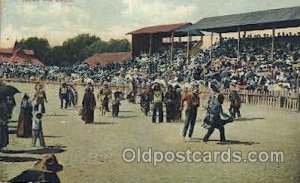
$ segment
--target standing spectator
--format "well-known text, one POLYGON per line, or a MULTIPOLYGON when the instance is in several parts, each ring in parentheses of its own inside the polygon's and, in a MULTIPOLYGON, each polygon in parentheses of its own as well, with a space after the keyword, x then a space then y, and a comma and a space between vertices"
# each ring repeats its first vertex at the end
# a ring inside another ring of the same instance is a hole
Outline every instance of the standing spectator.
POLYGON ((237 91, 236 90, 232 90, 229 95, 230 105, 229 112, 232 118, 236 118, 236 114, 239 119, 241 116, 240 109, 241 103, 241 99, 237 91))
POLYGON ((106 112, 110 112, 109 107, 109 101, 111 98, 112 93, 111 88, 110 90, 107 83, 106 83, 102 86, 104 87, 100 89, 99 96, 102 100, 103 98, 103 105, 104 109, 106 112))
POLYGON ((147 116, 150 110, 151 94, 151 85, 149 85, 144 91, 144 92, 140 94, 140 103, 142 110, 146 116, 147 116))
POLYGON ((175 120, 180 120, 181 118, 181 112, 182 114, 181 107, 181 101, 182 97, 181 93, 181 89, 179 85, 176 85, 174 90, 175 90, 174 98, 175 100, 174 99, 175 105, 174 103, 175 109, 174 114, 175 120))
POLYGON ((84 97, 82 103, 83 109, 82 120, 85 121, 86 124, 95 122, 94 121, 94 111, 96 106, 96 102, 94 94, 91 89, 92 88, 88 87, 85 92, 84 97))
POLYGON ((188 128, 189 130, 188 136, 191 140, 194 129, 194 126, 196 121, 197 115, 197 110, 200 104, 200 99, 198 93, 198 85, 194 84, 192 90, 193 90, 191 94, 188 94, 183 97, 182 102, 182 107, 185 100, 187 104, 187 107, 185 111, 185 123, 183 128, 182 137, 185 138, 187 133, 188 128))
POLYGON ((25 94, 21 102, 21 106, 20 113, 18 121, 17 136, 18 137, 31 137, 32 133, 32 113, 33 107, 29 97, 28 94, 25 94))
POLYGON ((63 82, 59 90, 59 96, 61 103, 61 109, 63 109, 63 107, 64 105, 63 105, 65 101, 65 107, 64 108, 67 109, 68 101, 68 96, 67 98, 68 90, 67 85, 64 81, 64 84, 63 82))
POLYGON ((121 104, 121 98, 119 97, 122 97, 118 95, 121 93, 117 91, 113 93, 112 96, 112 116, 114 117, 118 117, 119 111, 119 107, 121 104))
POLYGON ((101 111, 102 115, 105 115, 107 111, 106 106, 108 106, 109 101, 108 96, 103 93, 103 90, 100 90, 98 95, 97 97, 100 104, 100 113, 101 111))
POLYGON ((165 95, 164 100, 165 98, 166 112, 166 122, 170 122, 175 120, 175 94, 173 88, 173 87, 174 86, 170 85, 169 84, 168 89, 165 95))
POLYGON ((14 96, 7 96, 6 105, 7 103, 8 113, 8 118, 11 119, 13 114, 13 111, 16 105, 16 102, 14 96))
POLYGON ((45 102, 47 103, 48 101, 47 100, 46 93, 44 89, 42 84, 39 84, 39 85, 34 96, 33 100, 35 101, 35 105, 34 108, 36 112, 44 114, 45 112, 45 102))
POLYGON ((152 119, 152 123, 154 123, 156 122, 157 112, 159 113, 158 115, 159 119, 159 123, 163 122, 163 101, 164 97, 163 92, 159 83, 157 83, 154 85, 153 94, 153 108, 152 119))
POLYGON ((76 108, 78 101, 78 91, 76 89, 75 85, 71 85, 71 88, 73 92, 74 96, 73 101, 74 99, 73 103, 76 108))
POLYGON ((45 147, 46 147, 43 134, 42 123, 42 113, 38 113, 36 114, 36 118, 33 122, 32 127, 32 145, 35 146, 36 146, 36 141, 38 137, 40 145, 40 146, 45 147))
POLYGON ((74 104, 74 95, 71 85, 68 84, 67 87, 67 106, 69 107, 74 106, 72 107, 76 106, 74 104))

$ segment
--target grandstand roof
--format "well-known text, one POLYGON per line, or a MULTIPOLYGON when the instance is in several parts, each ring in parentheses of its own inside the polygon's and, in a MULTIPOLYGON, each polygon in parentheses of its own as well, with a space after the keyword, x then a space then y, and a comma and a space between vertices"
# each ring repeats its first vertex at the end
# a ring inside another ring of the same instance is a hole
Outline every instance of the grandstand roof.
POLYGON ((176 24, 160 25, 146 27, 127 33, 128 34, 149 34, 153 33, 151 34, 158 33, 169 33, 175 31, 177 29, 181 28, 181 27, 186 25, 190 25, 190 23, 180 23, 176 24))
POLYGON ((103 53, 101 54, 97 53, 90 57, 85 60, 84 63, 88 63, 86 64, 94 66, 101 65, 105 65, 113 63, 118 63, 132 59, 131 58, 131 52, 116 52, 114 53, 103 53))
POLYGON ((187 24, 175 30, 175 37, 183 37, 188 36, 188 34, 191 36, 203 36, 204 34, 198 29, 190 29, 192 25, 190 22, 189 24, 187 24))
POLYGON ((192 25, 191 29, 198 29, 204 31, 222 33, 233 32, 237 32, 239 28, 241 32, 242 31, 261 30, 276 28, 283 28, 296 27, 300 26, 300 6, 296 7, 286 8, 267 10, 247 13, 237 14, 205 18, 192 25))

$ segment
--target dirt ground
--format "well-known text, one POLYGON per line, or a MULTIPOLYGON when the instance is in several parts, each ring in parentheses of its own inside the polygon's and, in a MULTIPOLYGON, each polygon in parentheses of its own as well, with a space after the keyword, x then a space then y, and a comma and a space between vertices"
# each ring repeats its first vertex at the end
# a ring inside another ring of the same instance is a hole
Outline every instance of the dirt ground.
MULTIPOLYGON (((147 182, 151 183, 164 182, 185 182, 189 183, 196 182, 214 183, 223 182, 234 183, 249 182, 256 182, 271 183, 275 182, 290 183, 300 183, 300 114, 292 112, 271 109, 263 107, 258 107, 243 105, 241 110, 243 118, 231 124, 227 125, 225 130, 226 138, 229 142, 221 145, 218 141, 220 133, 216 130, 207 144, 201 141, 207 129, 202 128, 200 121, 206 111, 200 109, 192 141, 182 141, 180 134, 183 123, 170 123, 152 124, 150 116, 146 117, 140 111, 139 106, 122 102, 120 115, 118 119, 111 118, 111 113, 104 117, 99 115, 99 111, 95 113, 96 118, 94 124, 85 125, 80 119, 77 109, 60 110, 58 96, 58 86, 52 85, 46 87, 49 102, 46 106, 46 114, 43 125, 45 140, 48 148, 31 147, 31 139, 16 138, 15 132, 17 124, 21 94, 16 95, 17 104, 12 121, 9 125, 10 129, 10 144, 0 156, 0 181, 6 182, 26 169, 32 168, 35 162, 45 154, 54 152, 60 163, 64 166, 64 170, 58 174, 62 182, 70 183, 75 182, 121 182, 147 182), (163 162, 154 167, 152 163, 125 163, 122 159, 122 152, 125 147, 147 149, 151 146, 154 150, 169 151, 184 151, 188 149, 202 151, 221 151, 230 148, 246 154, 250 151, 266 151, 275 150, 284 152, 284 161, 280 163, 225 163, 220 161, 212 163, 190 163, 186 162, 182 163, 175 162, 171 163, 163 162)), ((12 84, 24 92, 29 93, 32 97, 33 91, 33 84, 12 84)), ((81 101, 84 89, 80 88, 79 93, 81 101)), ((223 106, 227 109, 228 105, 223 106)))

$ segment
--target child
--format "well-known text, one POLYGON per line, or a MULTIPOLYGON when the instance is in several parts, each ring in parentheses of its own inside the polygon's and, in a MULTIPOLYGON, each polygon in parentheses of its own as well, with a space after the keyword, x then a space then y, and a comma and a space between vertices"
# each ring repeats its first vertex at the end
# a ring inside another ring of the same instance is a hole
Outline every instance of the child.
POLYGON ((32 145, 35 146, 36 146, 36 142, 37 138, 39 138, 40 144, 40 146, 45 147, 46 147, 43 134, 42 127, 42 113, 38 113, 36 114, 36 118, 33 122, 32 129, 32 145))

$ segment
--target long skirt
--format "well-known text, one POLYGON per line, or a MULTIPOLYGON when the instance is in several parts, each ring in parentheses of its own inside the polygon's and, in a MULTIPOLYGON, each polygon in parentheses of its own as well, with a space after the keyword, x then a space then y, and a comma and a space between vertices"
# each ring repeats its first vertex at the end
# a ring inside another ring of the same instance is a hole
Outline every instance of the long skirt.
POLYGON ((2 148, 7 146, 9 143, 9 137, 8 126, 6 125, 0 125, 0 149, 2 149, 2 148))
POLYGON ((82 116, 82 120, 85 121, 86 125, 88 123, 93 123, 94 121, 94 110, 86 109, 84 109, 82 116))
POLYGON ((17 137, 25 137, 27 138, 32 136, 32 116, 30 112, 25 111, 21 111, 19 116, 17 132, 17 137))

